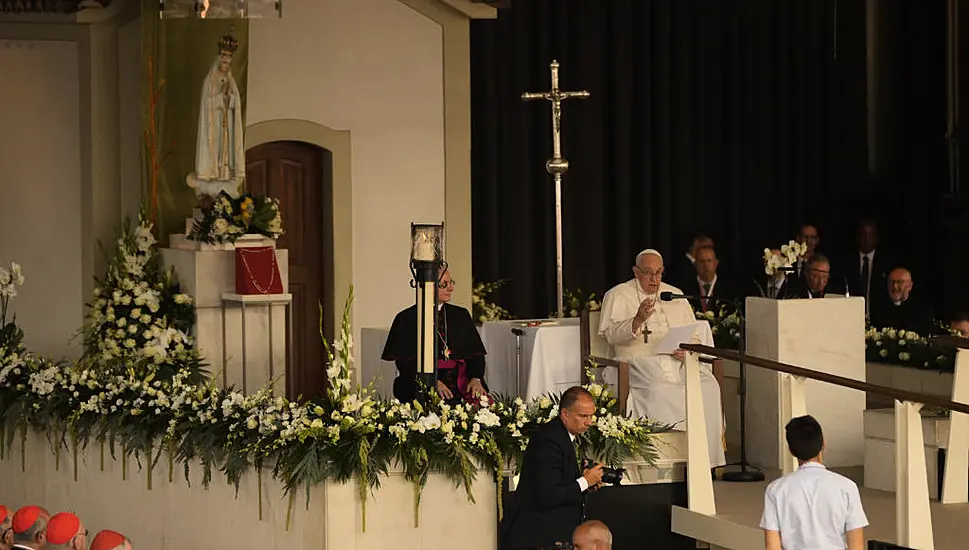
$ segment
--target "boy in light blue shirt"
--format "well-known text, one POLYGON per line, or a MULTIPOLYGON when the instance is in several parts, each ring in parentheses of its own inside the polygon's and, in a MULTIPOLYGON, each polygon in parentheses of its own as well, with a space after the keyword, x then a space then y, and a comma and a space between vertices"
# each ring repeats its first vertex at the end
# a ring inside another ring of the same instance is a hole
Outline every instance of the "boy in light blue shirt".
POLYGON ((854 482, 845 477, 827 470, 822 462, 824 444, 821 425, 810 415, 792 419, 786 426, 786 438, 790 451, 799 461, 799 469, 772 482, 765 491, 764 510, 760 525, 765 532, 766 550, 864 550, 864 529, 868 522, 861 503, 858 489, 854 482))

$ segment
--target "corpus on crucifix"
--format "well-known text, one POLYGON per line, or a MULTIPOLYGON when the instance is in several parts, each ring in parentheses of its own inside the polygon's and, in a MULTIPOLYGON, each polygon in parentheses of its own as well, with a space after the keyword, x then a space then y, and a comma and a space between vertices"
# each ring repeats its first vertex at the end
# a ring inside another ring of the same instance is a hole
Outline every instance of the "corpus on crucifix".
POLYGON ((561 154, 561 135, 560 126, 562 101, 571 98, 585 99, 591 95, 588 91, 563 91, 559 89, 559 63, 554 59, 550 64, 551 74, 551 89, 547 92, 527 92, 522 94, 523 101, 541 99, 547 100, 551 103, 552 111, 552 126, 553 156, 546 161, 546 171, 553 176, 555 188, 556 248, 557 317, 564 317, 564 306, 562 232, 562 213, 561 188, 562 176, 567 170, 569 166, 568 162, 561 154))

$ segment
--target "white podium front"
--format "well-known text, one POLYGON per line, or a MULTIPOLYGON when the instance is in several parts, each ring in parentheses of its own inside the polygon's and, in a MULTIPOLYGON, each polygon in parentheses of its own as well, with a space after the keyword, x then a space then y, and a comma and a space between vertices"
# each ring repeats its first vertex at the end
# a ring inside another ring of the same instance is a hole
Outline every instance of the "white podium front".
MULTIPOLYGON (((834 297, 825 299, 776 300, 763 298, 746 298, 746 342, 748 354, 861 381, 866 380, 865 345, 865 310, 863 297, 834 297)), ((864 412, 866 405, 866 393, 809 379, 805 385, 805 403, 808 414, 814 416, 822 426, 825 442, 824 460, 827 465, 837 467, 864 465, 864 412)), ((788 451, 779 419, 780 406, 779 373, 757 367, 747 366, 746 444, 749 461, 767 468, 777 468, 788 451)))

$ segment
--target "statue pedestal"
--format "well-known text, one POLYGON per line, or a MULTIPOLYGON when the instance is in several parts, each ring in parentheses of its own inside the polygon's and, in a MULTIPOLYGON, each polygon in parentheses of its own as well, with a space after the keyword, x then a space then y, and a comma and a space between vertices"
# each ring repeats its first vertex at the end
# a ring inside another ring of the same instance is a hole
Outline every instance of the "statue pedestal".
POLYGON ((263 235, 257 234, 245 234, 240 237, 233 243, 224 243, 214 244, 202 243, 186 238, 190 232, 195 220, 201 218, 202 214, 200 209, 197 208, 193 210, 193 217, 186 219, 185 233, 174 234, 170 235, 169 246, 174 249, 210 251, 213 250, 231 250, 242 247, 252 247, 271 246, 275 247, 275 241, 263 235))
MULTIPOLYGON (((258 296, 259 300, 248 302, 244 310, 236 304, 225 307, 223 320, 224 295, 233 295, 235 291, 235 250, 211 250, 173 248, 160 249, 163 268, 174 267, 183 291, 194 298, 196 324, 194 332, 196 347, 207 362, 212 377, 219 382, 253 393, 275 378, 277 391, 281 396, 286 386, 287 320, 287 308, 281 305, 285 300, 280 296, 258 296), (273 328, 270 342, 270 324, 273 328)), ((284 293, 288 291, 288 250, 278 248, 275 252, 284 293)), ((177 236, 172 236, 173 244, 177 236)))
POLYGON ((220 193, 224 192, 234 199, 239 197, 240 180, 236 179, 222 180, 199 180, 196 173, 191 173, 186 178, 186 182, 189 187, 195 189, 197 195, 207 195, 213 197, 217 197, 220 193))
POLYGON ((235 243, 225 243, 213 244, 203 243, 188 239, 186 234, 171 234, 169 240, 169 247, 175 249, 193 251, 231 251, 237 248, 250 247, 264 247, 266 246, 275 247, 275 241, 262 235, 256 234, 246 234, 237 239, 235 243))

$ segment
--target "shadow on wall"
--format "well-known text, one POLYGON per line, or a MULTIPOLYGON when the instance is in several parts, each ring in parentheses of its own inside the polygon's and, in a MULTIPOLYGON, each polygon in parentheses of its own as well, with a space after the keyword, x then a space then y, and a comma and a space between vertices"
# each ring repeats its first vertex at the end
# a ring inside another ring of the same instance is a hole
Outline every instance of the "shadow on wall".
POLYGON ((396 375, 396 368, 393 362, 383 361, 381 355, 389 333, 389 328, 361 328, 361 364, 360 368, 361 376, 361 384, 365 386, 373 381, 374 388, 380 396, 389 399, 393 398, 393 382, 396 375))

